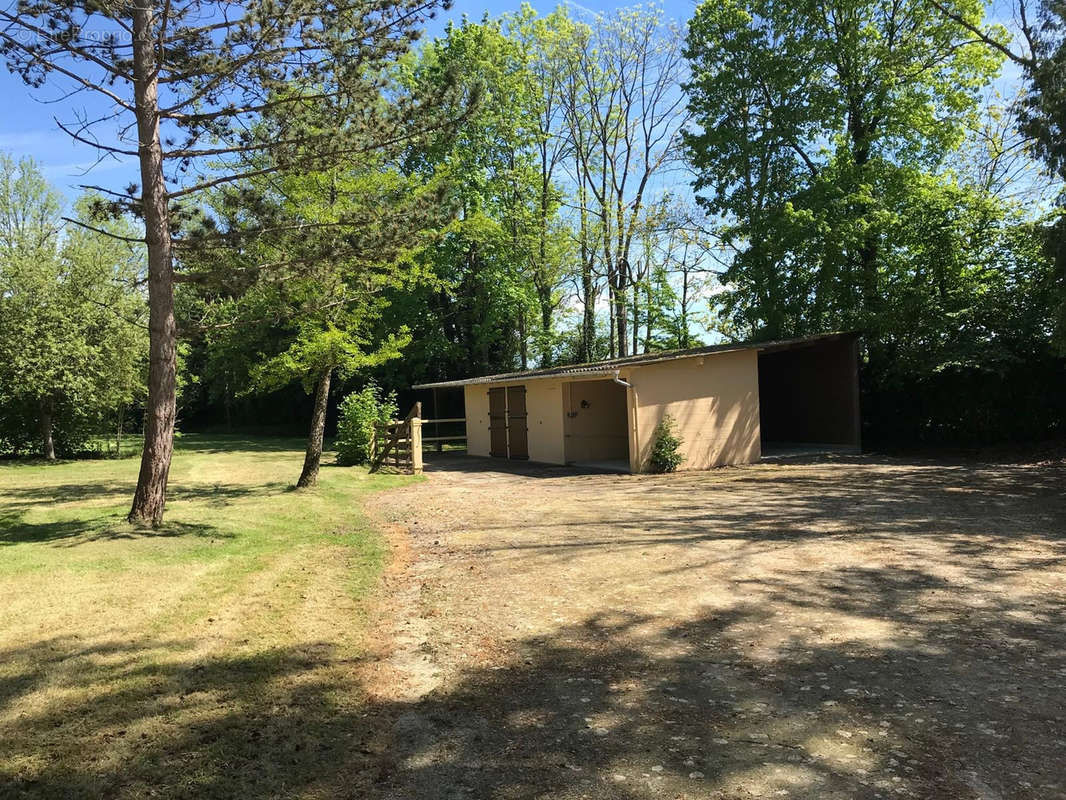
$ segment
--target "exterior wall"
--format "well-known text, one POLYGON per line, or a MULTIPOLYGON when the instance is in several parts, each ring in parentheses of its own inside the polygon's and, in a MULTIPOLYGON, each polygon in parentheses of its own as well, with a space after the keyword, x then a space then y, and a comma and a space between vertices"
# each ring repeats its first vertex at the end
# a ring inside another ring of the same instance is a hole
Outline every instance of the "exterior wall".
POLYGON ((544 463, 565 464, 564 439, 564 412, 562 394, 562 381, 541 379, 525 383, 526 388, 529 460, 544 463))
POLYGON ((622 375, 634 386, 629 392, 629 412, 636 429, 631 431, 630 462, 632 471, 644 471, 651 453, 655 427, 667 413, 675 420, 677 432, 682 440, 681 450, 685 458, 680 469, 703 469, 726 464, 749 463, 758 460, 761 454, 760 441, 758 354, 752 349, 629 367, 622 375))
POLYGON ((488 386, 484 385, 466 385, 464 389, 467 447, 467 454, 488 457, 490 453, 488 386))
MULTIPOLYGON (((564 416, 562 393, 562 380, 536 380, 492 383, 492 388, 524 384, 526 392, 529 461, 559 464, 565 463, 563 426, 564 416)), ((488 384, 475 384, 465 386, 465 409, 468 455, 490 456, 488 384)))
POLYGON ((611 380, 570 381, 563 386, 566 440, 565 457, 568 463, 607 460, 628 459, 629 433, 627 403, 627 389, 611 380))

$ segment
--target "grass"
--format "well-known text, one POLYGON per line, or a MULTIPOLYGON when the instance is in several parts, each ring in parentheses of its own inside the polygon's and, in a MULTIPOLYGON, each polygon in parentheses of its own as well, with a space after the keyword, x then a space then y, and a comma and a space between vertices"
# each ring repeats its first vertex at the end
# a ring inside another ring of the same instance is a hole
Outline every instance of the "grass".
POLYGON ((366 474, 365 470, 323 467, 318 488, 308 491, 291 489, 302 460, 302 441, 185 436, 173 461, 166 524, 158 530, 137 529, 124 522, 138 469, 138 459, 0 465, 0 796, 12 786, 19 797, 324 797, 351 783, 360 763, 344 755, 363 729, 359 665, 365 646, 366 599, 383 568, 384 544, 361 510, 367 495, 414 479, 366 474))

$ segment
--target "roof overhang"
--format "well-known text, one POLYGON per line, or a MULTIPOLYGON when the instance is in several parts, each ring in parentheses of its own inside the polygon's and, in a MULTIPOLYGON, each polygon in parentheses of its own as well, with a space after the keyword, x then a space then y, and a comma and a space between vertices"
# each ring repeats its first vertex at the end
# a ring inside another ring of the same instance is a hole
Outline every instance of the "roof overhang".
POLYGON ((415 384, 412 389, 456 388, 475 385, 549 379, 567 379, 576 380, 599 377, 615 377, 623 369, 657 363, 694 358, 700 358, 748 350, 760 352, 774 352, 805 347, 840 339, 858 339, 860 334, 854 331, 829 333, 791 339, 762 342, 722 344, 689 349, 639 355, 583 364, 512 372, 472 378, 415 384))
POLYGON ((624 367, 619 368, 587 370, 576 369, 564 371, 554 371, 549 374, 531 373, 505 374, 458 380, 413 385, 412 389, 451 388, 472 385, 521 381, 556 379, 564 378, 575 380, 590 378, 612 378, 617 376, 624 367))

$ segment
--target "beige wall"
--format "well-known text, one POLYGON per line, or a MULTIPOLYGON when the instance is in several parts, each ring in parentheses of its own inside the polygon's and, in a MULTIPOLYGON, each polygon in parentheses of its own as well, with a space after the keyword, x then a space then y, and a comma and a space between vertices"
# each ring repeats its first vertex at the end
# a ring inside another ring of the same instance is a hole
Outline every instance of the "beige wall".
POLYGON ((526 388, 529 459, 536 462, 561 464, 565 463, 563 430, 564 416, 561 381, 541 379, 525 383, 526 388))
MULTIPOLYGON (((536 380, 493 383, 492 388, 523 384, 526 388, 526 396, 529 460, 538 462, 564 464, 563 428, 564 414, 562 395, 562 380, 536 380)), ((472 455, 490 456, 488 384, 474 384, 465 387, 465 412, 467 423, 467 452, 472 455)))
POLYGON ((704 469, 725 464, 748 463, 758 460, 760 453, 758 374, 758 353, 752 349, 703 357, 687 358, 632 367, 622 373, 634 387, 630 395, 629 417, 636 420, 636 430, 630 432, 636 444, 631 449, 631 469, 643 472, 650 455, 655 427, 667 413, 675 420, 685 459, 680 469, 704 469))
POLYGON ((467 454, 487 457, 490 453, 488 385, 467 385, 464 390, 467 444, 467 454))
POLYGON ((611 380, 570 381, 563 386, 563 396, 565 404, 566 461, 570 463, 605 460, 628 459, 629 434, 628 429, 627 389, 611 380))
MULTIPOLYGON (((752 349, 623 368, 620 375, 635 387, 628 391, 608 380, 581 380, 543 379, 495 383, 491 386, 526 385, 529 460, 559 464, 578 461, 624 458, 629 451, 631 468, 638 472, 646 468, 656 426, 666 413, 675 418, 685 460, 681 469, 704 469, 719 465, 757 461, 760 455, 758 353, 752 349), (580 399, 590 400, 589 413, 601 409, 602 413, 581 415, 580 399), (570 421, 565 415, 570 406, 576 406, 580 416, 570 421), (617 441, 626 427, 622 419, 629 421, 628 442, 617 441)), ((488 384, 465 386, 468 452, 473 455, 489 456, 488 384)))

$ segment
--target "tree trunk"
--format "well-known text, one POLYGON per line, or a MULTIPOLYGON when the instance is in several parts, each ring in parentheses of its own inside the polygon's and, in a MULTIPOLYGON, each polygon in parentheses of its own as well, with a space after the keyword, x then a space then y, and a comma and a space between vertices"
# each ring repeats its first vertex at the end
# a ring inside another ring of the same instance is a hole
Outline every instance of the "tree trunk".
POLYGON ((142 204, 148 260, 149 338, 149 364, 148 393, 144 424, 144 446, 137 487, 128 520, 132 523, 156 526, 162 521, 172 452, 176 409, 177 332, 174 311, 173 271, 167 194, 163 174, 163 162, 159 128, 158 92, 153 25, 153 5, 150 0, 138 0, 132 9, 133 27, 132 55, 139 157, 142 187, 142 204))
POLYGON ((615 327, 617 346, 617 357, 625 357, 629 355, 627 327, 628 318, 626 306, 628 286, 621 272, 622 267, 620 263, 616 269, 616 282, 613 294, 615 327))
POLYGON ((540 367, 544 368, 552 366, 553 354, 551 337, 552 315, 553 309, 549 298, 546 302, 542 297, 540 310, 541 314, 541 333, 542 337, 541 350, 541 360, 540 367))
MULTIPOLYGON (((583 309, 579 363, 592 361, 595 344, 595 293, 593 253, 594 249, 589 241, 587 201, 587 192, 583 179, 578 184, 579 200, 579 240, 581 263, 581 294, 583 309)), ((577 163, 580 169, 580 158, 577 163)))
POLYGON ((521 369, 528 369, 528 347, 526 323, 526 312, 524 308, 519 311, 518 326, 519 345, 521 369))
POLYGON ((53 435, 53 401, 49 398, 41 398, 38 403, 40 428, 42 440, 42 456, 49 461, 53 461, 56 459, 53 435))
POLYGON ((592 265, 589 259, 584 259, 582 265, 582 297, 583 309, 581 353, 580 361, 587 362, 592 360, 595 347, 595 313, 594 280, 592 272, 592 265))
POLYGON ((332 367, 323 373, 316 386, 314 408, 310 433, 302 471, 296 486, 302 488, 313 486, 317 481, 320 465, 329 390, 331 381, 332 367))
POLYGON ((233 399, 230 384, 229 374, 227 370, 224 388, 224 406, 226 430, 227 433, 232 433, 232 411, 233 399))
POLYGON ((124 419, 125 405, 120 405, 117 414, 116 441, 116 457, 121 458, 121 447, 124 419))

